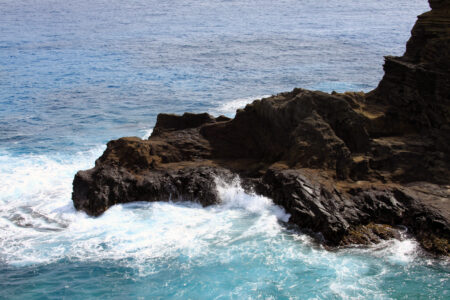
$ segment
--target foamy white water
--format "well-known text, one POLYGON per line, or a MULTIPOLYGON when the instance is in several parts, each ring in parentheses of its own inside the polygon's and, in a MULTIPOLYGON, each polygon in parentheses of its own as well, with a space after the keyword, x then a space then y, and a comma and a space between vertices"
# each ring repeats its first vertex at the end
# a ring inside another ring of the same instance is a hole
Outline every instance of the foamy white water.
POLYGON ((230 101, 226 101, 222 104, 216 109, 212 111, 212 113, 218 115, 222 114, 229 117, 234 117, 237 109, 241 109, 245 107, 247 104, 251 103, 255 100, 259 100, 263 98, 269 97, 272 95, 261 95, 263 96, 246 97, 242 98, 238 98, 230 101))
POLYGON ((142 137, 140 138, 144 139, 148 139, 151 135, 153 131, 153 128, 149 128, 151 129, 147 129, 143 130, 144 133, 142 137))

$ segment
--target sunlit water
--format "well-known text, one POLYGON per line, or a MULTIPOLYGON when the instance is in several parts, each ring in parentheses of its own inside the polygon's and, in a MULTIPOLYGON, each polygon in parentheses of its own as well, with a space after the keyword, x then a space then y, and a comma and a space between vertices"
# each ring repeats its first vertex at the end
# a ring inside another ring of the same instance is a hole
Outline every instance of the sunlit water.
POLYGON ((411 298, 449 299, 449 262, 431 258, 422 253, 414 240, 392 241, 370 248, 325 250, 287 223, 289 215, 266 198, 244 193, 238 181, 228 186, 218 180, 222 204, 205 208, 193 203, 137 203, 115 206, 97 219, 74 210, 71 200, 72 180, 76 170, 90 168, 104 149, 106 140, 126 135, 148 136, 159 112, 204 112, 233 116, 235 109, 256 98, 299 87, 333 91, 374 89, 382 74, 383 54, 401 55, 416 15, 428 9, 426 1, 172 1, 165 3, 153 1, 26 1, 0 1, 0 298, 13 299, 38 298, 100 298, 256 299, 358 298, 362 299, 411 298))

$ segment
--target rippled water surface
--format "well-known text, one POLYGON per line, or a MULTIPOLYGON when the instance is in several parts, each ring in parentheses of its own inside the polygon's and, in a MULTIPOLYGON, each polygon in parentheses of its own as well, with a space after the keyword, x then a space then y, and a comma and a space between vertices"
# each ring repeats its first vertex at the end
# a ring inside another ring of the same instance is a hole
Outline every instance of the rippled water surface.
POLYGON ((74 210, 71 200, 72 179, 77 170, 92 167, 108 140, 122 136, 148 136, 159 112, 204 112, 233 116, 235 109, 256 98, 300 87, 327 91, 372 90, 382 76, 383 55, 401 55, 416 16, 428 9, 426 1, 401 0, 397 1, 316 1, 234 1, 120 1, 0 0, 0 298, 11 299, 41 298, 70 299, 104 298, 251 299, 419 298, 448 299, 450 270, 448 262, 427 257, 419 250, 414 240, 390 241, 371 249, 345 249, 329 251, 315 244, 306 236, 286 225, 289 215, 266 198, 244 193, 237 182, 226 186, 218 180, 222 204, 204 209, 193 203, 138 203, 115 206, 96 219, 74 210))

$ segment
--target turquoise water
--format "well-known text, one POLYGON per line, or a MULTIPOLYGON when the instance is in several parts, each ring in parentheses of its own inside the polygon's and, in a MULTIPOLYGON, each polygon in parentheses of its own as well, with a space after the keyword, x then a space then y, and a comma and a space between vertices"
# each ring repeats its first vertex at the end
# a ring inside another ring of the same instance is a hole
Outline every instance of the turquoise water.
POLYGON ((193 203, 137 203, 113 207, 99 218, 92 218, 74 210, 71 200, 71 184, 75 171, 92 167, 108 140, 122 136, 148 136, 159 112, 204 112, 233 116, 235 109, 258 97, 301 87, 328 91, 369 90, 375 87, 382 75, 383 54, 401 55, 416 15, 428 9, 426 1, 232 1, 130 1, 123 3, 116 1, 4 1, 0 1, 0 298, 11 299, 37 298, 72 299, 104 298, 125 299, 169 298, 184 299, 323 299, 356 298, 367 299, 410 298, 449 299, 450 266, 447 261, 433 259, 421 252, 414 240, 390 241, 372 248, 326 250, 286 223, 290 216, 266 198, 245 194, 237 183, 227 186, 220 184, 221 205, 203 208, 193 203))

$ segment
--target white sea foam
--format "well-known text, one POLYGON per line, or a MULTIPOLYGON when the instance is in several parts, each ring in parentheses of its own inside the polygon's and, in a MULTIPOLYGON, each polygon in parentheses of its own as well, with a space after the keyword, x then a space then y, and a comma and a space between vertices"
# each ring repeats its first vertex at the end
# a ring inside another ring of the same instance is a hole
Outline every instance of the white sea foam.
POLYGON ((239 208, 243 208, 250 212, 258 214, 267 214, 274 215, 279 221, 288 222, 290 215, 286 213, 284 209, 278 206, 273 204, 272 200, 266 197, 257 195, 253 193, 249 193, 245 192, 241 185, 239 178, 237 178, 230 184, 228 184, 219 178, 216 181, 216 182, 219 195, 223 203, 223 207, 226 209, 239 208))
POLYGON ((144 133, 143 136, 140 138, 144 139, 148 139, 151 135, 153 131, 153 128, 149 128, 151 129, 144 129, 143 131, 144 133))
POLYGON ((42 155, 30 155, 12 156, 7 153, 0 153, 0 177, 2 181, 0 188, 0 251, 2 258, 8 262, 24 263, 45 261, 45 258, 34 255, 39 249, 41 239, 52 238, 59 231, 64 231, 69 224, 76 218, 71 199, 71 191, 73 176, 78 169, 85 169, 93 166, 94 159, 99 156, 104 147, 100 146, 90 151, 77 153, 73 155, 56 155, 52 158, 42 155))
POLYGON ((78 169, 85 169, 93 166, 94 159, 99 156, 104 148, 102 145, 90 151, 76 153, 73 155, 56 155, 51 158, 44 155, 31 155, 11 156, 7 154, 0 154, 0 176, 2 180, 0 187, 0 202, 2 205, 2 211, 8 208, 31 207, 33 211, 42 211, 48 213, 52 212, 54 213, 65 212, 67 208, 68 199, 70 199, 71 187, 73 176, 78 169))
POLYGON ((419 251, 419 245, 417 241, 413 239, 403 239, 401 240, 393 239, 384 242, 380 244, 373 247, 373 255, 384 259, 390 262, 395 263, 399 263, 403 264, 410 263, 416 259, 418 255, 419 251))
POLYGON ((213 110, 213 114, 217 114, 218 115, 222 114, 227 116, 230 117, 234 117, 235 113, 237 109, 243 108, 248 104, 254 101, 254 100, 258 100, 264 98, 272 96, 270 95, 264 95, 260 96, 255 96, 251 97, 239 98, 229 101, 227 101, 220 105, 217 109, 213 110))

